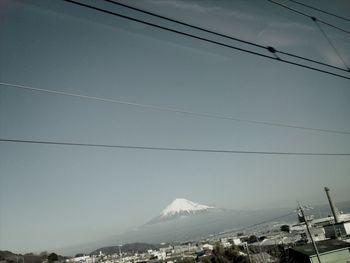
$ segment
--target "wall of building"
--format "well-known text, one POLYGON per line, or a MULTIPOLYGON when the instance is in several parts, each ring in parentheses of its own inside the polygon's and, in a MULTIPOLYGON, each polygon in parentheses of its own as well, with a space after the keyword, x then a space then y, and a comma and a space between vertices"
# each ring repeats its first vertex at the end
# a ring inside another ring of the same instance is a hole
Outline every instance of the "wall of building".
MULTIPOLYGON (((320 255, 321 261, 323 263, 346 263, 350 262, 350 253, 349 249, 342 249, 344 250, 340 250, 322 254, 320 255)), ((318 260, 316 256, 312 256, 311 258, 310 256, 310 261, 313 263, 318 263, 318 260)))
POLYGON ((350 235, 350 222, 348 222, 344 223, 344 225, 345 231, 347 235, 350 235))

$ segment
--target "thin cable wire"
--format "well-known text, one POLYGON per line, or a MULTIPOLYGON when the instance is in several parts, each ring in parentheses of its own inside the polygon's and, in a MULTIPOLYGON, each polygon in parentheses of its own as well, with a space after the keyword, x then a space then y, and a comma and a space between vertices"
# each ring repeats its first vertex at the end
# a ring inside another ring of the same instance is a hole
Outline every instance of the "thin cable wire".
POLYGON ((316 18, 312 20, 314 21, 314 22, 323 35, 325 39, 326 39, 328 43, 333 49, 336 54, 347 70, 350 71, 350 68, 349 68, 344 60, 333 43, 332 42, 326 33, 322 28, 320 24, 319 24, 317 19, 316 18))
POLYGON ((271 51, 271 47, 268 47, 248 41, 235 37, 234 37, 211 30, 197 26, 184 22, 177 20, 161 15, 151 12, 135 7, 115 1, 111 0, 103 0, 106 2, 121 6, 129 9, 133 10, 149 15, 169 21, 178 24, 208 33, 222 37, 242 43, 263 49, 273 53, 280 61, 280 58, 275 54, 277 53, 303 60, 314 63, 332 68, 339 70, 345 71, 347 71, 340 67, 339 67, 326 63, 311 59, 300 56, 290 53, 277 50, 273 48, 273 52, 271 51))
POLYGON ((308 156, 350 156, 350 153, 327 153, 305 152, 291 152, 257 151, 231 150, 209 149, 182 148, 159 147, 147 146, 123 145, 101 144, 84 143, 66 142, 53 141, 35 140, 8 139, 0 138, 0 142, 15 143, 38 144, 68 146, 90 147, 99 148, 116 148, 121 149, 142 150, 163 151, 186 152, 196 152, 211 153, 234 154, 241 154, 264 155, 279 155, 308 156))
POLYGON ((37 92, 43 92, 58 95, 75 97, 90 100, 94 100, 102 102, 115 103, 123 105, 133 106, 143 108, 184 114, 194 116, 216 119, 226 120, 240 122, 262 125, 277 127, 289 128, 329 133, 350 135, 350 132, 346 131, 342 131, 336 130, 315 128, 293 125, 273 122, 259 121, 246 119, 234 118, 236 117, 201 112, 191 111, 170 107, 164 107, 155 105, 147 104, 136 103, 117 99, 96 97, 60 91, 44 89, 21 85, 0 82, 0 87, 4 86, 37 92))
POLYGON ((166 27, 138 19, 107 10, 93 6, 78 2, 71 0, 62 0, 67 2, 84 7, 97 11, 116 16, 147 25, 150 26, 171 32, 188 37, 199 40, 214 44, 228 48, 236 50, 258 56, 263 57, 277 61, 292 65, 297 66, 315 71, 338 77, 350 80, 350 77, 339 74, 325 70, 295 62, 287 60, 277 59, 279 58, 269 56, 258 52, 252 51, 227 44, 201 37, 191 34, 176 30, 166 27))
POLYGON ((314 7, 301 2, 293 0, 288 0, 291 2, 304 6, 317 11, 324 13, 328 15, 333 16, 337 18, 342 19, 346 21, 350 21, 350 19, 342 16, 340 16, 336 14, 314 7))
MULTIPOLYGON (((293 12, 297 13, 301 15, 309 18, 311 19, 315 16, 312 16, 302 12, 290 7, 280 3, 276 2, 272 0, 266 0, 272 3, 280 6, 293 12)), ((343 32, 350 34, 350 31, 344 29, 327 22, 322 20, 318 18, 317 18, 319 22, 329 26, 330 27, 334 28, 343 32)))

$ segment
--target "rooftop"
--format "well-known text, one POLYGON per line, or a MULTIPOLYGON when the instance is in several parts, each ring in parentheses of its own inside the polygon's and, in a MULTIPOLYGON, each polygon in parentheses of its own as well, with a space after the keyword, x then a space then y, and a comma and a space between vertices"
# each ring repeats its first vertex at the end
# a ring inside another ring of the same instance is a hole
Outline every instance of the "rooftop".
MULTIPOLYGON (((328 252, 335 250, 347 248, 350 248, 350 243, 338 240, 333 239, 331 240, 325 240, 316 242, 317 248, 320 254, 328 252)), ((315 252, 312 243, 304 245, 295 247, 291 249, 297 252, 310 256, 315 255, 315 252)))
POLYGON ((324 227, 330 226, 334 226, 348 224, 350 223, 350 220, 345 221, 339 222, 337 223, 324 225, 324 227))

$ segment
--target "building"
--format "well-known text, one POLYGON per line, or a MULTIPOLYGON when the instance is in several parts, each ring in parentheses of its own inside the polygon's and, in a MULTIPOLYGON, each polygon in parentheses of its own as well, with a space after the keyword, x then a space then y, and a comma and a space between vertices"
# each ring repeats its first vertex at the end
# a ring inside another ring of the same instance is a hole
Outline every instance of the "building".
POLYGON ((166 252, 164 251, 152 251, 151 256, 151 258, 155 258, 157 259, 164 260, 166 257, 166 252))
POLYGON ((241 238, 233 238, 232 240, 232 244, 236 245, 237 247, 237 245, 241 245, 242 243, 240 239, 241 238))
MULTIPOLYGON (((326 240, 322 241, 316 242, 316 244, 320 257, 322 263, 329 263, 333 262, 342 263, 346 263, 350 262, 350 243, 338 240, 326 240)), ((318 263, 318 259, 313 247, 312 243, 300 246, 289 249, 290 263, 318 263)))
POLYGON ((82 255, 75 257, 67 260, 67 261, 72 262, 92 262, 92 258, 88 255, 82 255))
POLYGON ((326 225, 323 227, 325 231, 326 238, 348 237, 350 236, 350 221, 344 221, 346 222, 342 222, 331 224, 326 225))
POLYGON ((213 245, 208 244, 204 244, 202 247, 202 248, 204 251, 208 250, 212 251, 214 249, 213 245))

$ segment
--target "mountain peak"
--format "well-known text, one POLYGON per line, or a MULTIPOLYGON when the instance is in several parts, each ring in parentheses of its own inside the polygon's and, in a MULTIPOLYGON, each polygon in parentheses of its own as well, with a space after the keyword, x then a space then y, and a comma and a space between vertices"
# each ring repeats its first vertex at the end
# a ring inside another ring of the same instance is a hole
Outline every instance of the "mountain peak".
POLYGON ((177 198, 161 212, 161 216, 164 217, 174 215, 176 214, 185 212, 186 213, 191 213, 199 211, 206 210, 210 208, 215 208, 210 206, 199 204, 183 198, 177 198))

